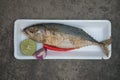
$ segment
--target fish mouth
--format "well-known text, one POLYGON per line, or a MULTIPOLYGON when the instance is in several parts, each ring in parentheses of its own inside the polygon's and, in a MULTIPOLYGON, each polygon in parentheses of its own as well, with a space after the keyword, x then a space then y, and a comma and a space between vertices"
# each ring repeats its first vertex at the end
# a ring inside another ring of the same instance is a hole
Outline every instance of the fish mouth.
POLYGON ((27 27, 22 30, 23 32, 27 30, 27 27))
POLYGON ((25 27, 22 31, 28 38, 33 39, 34 35, 32 32, 31 32, 26 28, 25 27))
POLYGON ((29 28, 24 28, 22 31, 24 34, 30 38, 29 33, 30 33, 28 29, 29 28))

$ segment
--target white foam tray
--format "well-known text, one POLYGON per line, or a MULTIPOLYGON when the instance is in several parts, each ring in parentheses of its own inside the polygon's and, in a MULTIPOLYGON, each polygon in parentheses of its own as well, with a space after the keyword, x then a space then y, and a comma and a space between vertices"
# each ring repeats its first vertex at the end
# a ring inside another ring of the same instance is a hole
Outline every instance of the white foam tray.
MULTIPOLYGON (((20 42, 25 39, 28 38, 23 34, 22 30, 26 27, 33 24, 42 23, 60 23, 74 26, 80 28, 81 28, 93 37, 98 41, 102 41, 107 39, 110 38, 111 34, 111 22, 107 20, 40 20, 24 19, 19 19, 15 21, 14 26, 14 55, 16 59, 37 59, 33 56, 26 56, 21 53, 20 48, 20 42)), ((89 46, 81 48, 76 50, 65 52, 59 52, 48 50, 48 53, 46 57, 44 58, 47 59, 109 59, 111 56, 111 44, 108 48, 110 52, 109 51, 109 56, 107 57, 102 51, 100 47, 92 45, 93 46, 89 46)), ((42 47, 42 44, 38 44, 37 47, 40 48, 42 47)))

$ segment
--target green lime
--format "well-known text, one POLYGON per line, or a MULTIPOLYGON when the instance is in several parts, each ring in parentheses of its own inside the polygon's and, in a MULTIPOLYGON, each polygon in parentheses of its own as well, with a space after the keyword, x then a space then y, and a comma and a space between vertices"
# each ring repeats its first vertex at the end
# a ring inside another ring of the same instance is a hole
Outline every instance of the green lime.
POLYGON ((36 50, 36 42, 30 39, 26 39, 22 41, 20 46, 21 50, 24 55, 32 55, 36 50))

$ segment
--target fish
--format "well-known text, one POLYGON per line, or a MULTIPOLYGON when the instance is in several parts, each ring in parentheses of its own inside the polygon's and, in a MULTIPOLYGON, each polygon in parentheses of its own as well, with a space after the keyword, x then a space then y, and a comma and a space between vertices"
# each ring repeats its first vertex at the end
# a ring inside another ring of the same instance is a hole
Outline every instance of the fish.
POLYGON ((105 54, 106 55, 108 56, 109 55, 109 51, 107 47, 107 46, 111 44, 112 40, 111 37, 108 39, 104 41, 100 42, 96 40, 84 30, 81 28, 80 28, 73 26, 60 23, 41 23, 37 24, 34 24, 27 27, 23 29, 24 34, 29 38, 39 43, 43 43, 43 44, 59 48, 71 50, 74 49, 80 49, 80 48, 88 46, 93 45, 99 46, 105 54))

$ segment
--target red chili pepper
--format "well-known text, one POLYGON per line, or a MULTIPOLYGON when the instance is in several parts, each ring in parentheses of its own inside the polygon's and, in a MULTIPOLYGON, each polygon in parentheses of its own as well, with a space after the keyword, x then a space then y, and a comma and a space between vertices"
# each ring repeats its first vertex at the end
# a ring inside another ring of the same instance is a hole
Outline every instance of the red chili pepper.
POLYGON ((60 48, 53 46, 45 44, 44 43, 44 48, 45 48, 56 51, 69 51, 75 49, 73 48, 60 48))

